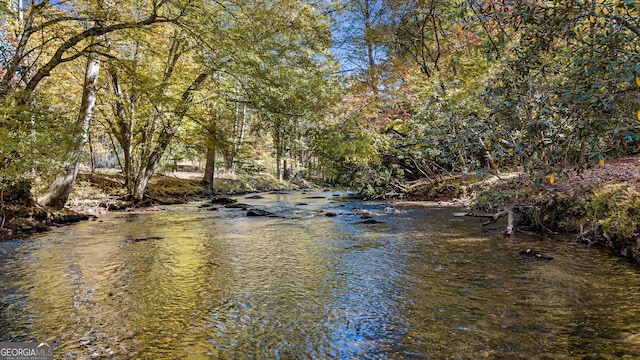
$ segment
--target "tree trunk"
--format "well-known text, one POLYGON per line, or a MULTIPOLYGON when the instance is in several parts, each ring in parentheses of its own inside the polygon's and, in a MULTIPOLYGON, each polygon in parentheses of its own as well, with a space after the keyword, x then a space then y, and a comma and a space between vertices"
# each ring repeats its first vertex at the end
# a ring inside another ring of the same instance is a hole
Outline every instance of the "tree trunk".
POLYGON ((239 107, 237 102, 236 105, 236 120, 234 124, 233 145, 231 172, 235 174, 237 170, 238 158, 239 153, 244 139, 245 128, 247 108, 246 104, 243 104, 242 113, 240 117, 239 112, 239 107))
POLYGON ((135 183, 132 189, 129 189, 134 202, 139 202, 143 200, 146 189, 151 178, 155 171, 155 167, 154 165, 158 162, 153 161, 154 164, 149 164, 141 168, 138 174, 135 179, 135 183))
POLYGON ((155 139, 153 149, 148 151, 143 151, 143 155, 140 160, 139 169, 134 179, 134 188, 129 190, 134 201, 140 201, 143 199, 148 183, 155 171, 160 160, 173 138, 188 109, 187 105, 192 102, 194 94, 202 85, 209 75, 210 69, 201 73, 182 94, 182 106, 176 111, 173 126, 168 128, 164 127, 159 131, 155 139))
POLYGON ((112 64, 106 68, 109 73, 110 85, 111 91, 115 99, 112 105, 115 121, 110 125, 117 140, 123 150, 123 157, 122 170, 125 177, 125 186, 129 191, 134 187, 133 170, 134 166, 133 161, 133 136, 135 121, 134 107, 133 100, 127 100, 121 87, 117 70, 112 64), (129 115, 127 112, 127 106, 129 110, 129 115))
POLYGON ((376 70, 376 64, 374 54, 375 51, 372 37, 375 30, 374 17, 374 4, 369 0, 364 0, 364 18, 366 51, 368 63, 368 68, 367 70, 370 84, 373 94, 377 97, 378 95, 378 80, 376 70))
POLYGON ((285 156, 283 159, 283 179, 288 180, 290 180, 290 173, 291 173, 290 169, 290 165, 288 164, 287 155, 286 153, 285 156))
POLYGON ((205 170, 203 180, 204 185, 209 194, 214 194, 215 192, 214 176, 215 170, 215 149, 212 143, 207 146, 206 161, 205 170))
POLYGON ((93 57, 88 59, 86 68, 83 92, 79 116, 77 120, 77 124, 81 130, 75 140, 75 147, 64 169, 64 173, 58 175, 50 186, 47 192, 38 199, 38 203, 42 205, 57 208, 63 208, 74 185, 85 145, 88 139, 90 126, 95 106, 100 65, 99 59, 93 57))
POLYGON ((282 167, 281 163, 281 159, 278 154, 276 157, 276 171, 277 179, 280 181, 284 180, 283 179, 282 167))
POLYGON ((282 150, 278 140, 277 142, 276 140, 276 175, 278 180, 281 181, 283 180, 282 158, 282 150))

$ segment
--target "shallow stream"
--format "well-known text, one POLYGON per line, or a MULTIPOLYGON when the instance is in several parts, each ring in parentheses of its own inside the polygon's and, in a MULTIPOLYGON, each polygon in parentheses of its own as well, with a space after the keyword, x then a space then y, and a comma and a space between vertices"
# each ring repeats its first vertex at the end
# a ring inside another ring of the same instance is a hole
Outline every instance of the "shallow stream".
POLYGON ((221 208, 215 211, 201 207, 203 202, 165 207, 164 211, 137 213, 112 213, 93 220, 59 228, 45 234, 0 243, 0 341, 54 341, 58 358, 291 359, 640 359, 640 267, 602 251, 576 244, 573 237, 504 237, 497 228, 481 228, 478 218, 453 218, 454 208, 397 206, 342 197, 343 193, 317 191, 262 195, 262 199, 236 198, 253 207, 267 210, 281 217, 247 217, 245 210, 221 208), (521 258, 519 252, 527 247, 554 257, 550 262, 521 258))

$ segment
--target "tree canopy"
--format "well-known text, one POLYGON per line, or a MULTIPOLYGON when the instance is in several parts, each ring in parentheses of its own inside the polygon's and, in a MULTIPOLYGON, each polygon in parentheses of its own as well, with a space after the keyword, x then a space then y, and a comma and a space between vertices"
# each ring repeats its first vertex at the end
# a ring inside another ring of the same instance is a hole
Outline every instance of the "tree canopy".
POLYGON ((541 179, 638 151, 640 139, 640 4, 626 0, 527 0, 349 0, 342 3, 282 0, 256 2, 180 0, 141 2, 96 0, 3 2, 0 20, 0 176, 4 179, 24 178, 43 182, 86 157, 85 143, 93 141, 117 157, 131 197, 141 200, 148 180, 175 147, 215 163, 216 153, 224 157, 225 167, 236 170, 239 157, 256 162, 257 153, 268 153, 278 177, 304 176, 356 187, 371 194, 402 190, 406 181, 452 172, 490 171, 520 168, 541 179), (95 87, 86 81, 92 58, 95 68, 95 87))

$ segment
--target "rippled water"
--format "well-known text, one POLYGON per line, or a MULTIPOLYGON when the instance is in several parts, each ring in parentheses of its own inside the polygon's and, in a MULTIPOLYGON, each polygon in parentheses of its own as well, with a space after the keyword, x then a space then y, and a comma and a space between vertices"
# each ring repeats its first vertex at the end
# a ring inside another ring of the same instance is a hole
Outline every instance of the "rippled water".
POLYGON ((482 229, 477 219, 452 218, 453 208, 396 207, 401 214, 385 213, 386 204, 335 200, 333 192, 266 194, 264 199, 238 198, 242 202, 283 215, 279 217, 247 217, 244 210, 230 209, 209 210, 199 207, 202 203, 167 207, 165 211, 135 214, 113 213, 91 221, 63 227, 32 238, 0 243, 0 341, 51 341, 56 343, 55 357, 148 358, 311 359, 595 359, 640 358, 640 267, 573 242, 571 237, 546 239, 521 235, 511 238, 500 235, 499 229, 482 229), (556 258, 549 262, 524 259, 517 252, 530 247, 556 258), (367 209, 380 224, 364 224, 353 208, 367 209), (337 217, 326 217, 320 210, 337 212, 337 217))

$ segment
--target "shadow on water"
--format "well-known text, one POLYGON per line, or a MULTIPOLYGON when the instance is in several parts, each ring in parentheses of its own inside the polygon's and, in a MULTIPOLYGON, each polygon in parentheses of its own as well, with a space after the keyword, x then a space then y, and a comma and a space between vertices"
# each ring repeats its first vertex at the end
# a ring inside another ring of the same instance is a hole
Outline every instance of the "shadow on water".
POLYGON ((640 358, 640 272, 637 266, 573 242, 571 238, 503 237, 498 229, 482 229, 476 220, 451 217, 455 209, 442 208, 398 207, 344 197, 338 192, 289 193, 238 198, 250 206, 272 212, 282 217, 247 217, 244 210, 223 208, 212 213, 194 204, 167 207, 165 212, 105 215, 98 220, 71 225, 28 239, 0 243, 0 341, 54 341, 57 357, 164 358, 471 359, 593 359, 640 358), (524 248, 532 248, 554 257, 553 261, 534 261, 517 255, 524 248))

